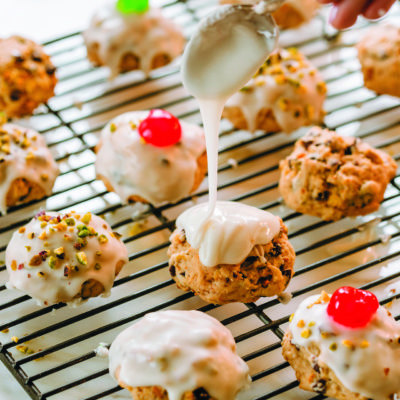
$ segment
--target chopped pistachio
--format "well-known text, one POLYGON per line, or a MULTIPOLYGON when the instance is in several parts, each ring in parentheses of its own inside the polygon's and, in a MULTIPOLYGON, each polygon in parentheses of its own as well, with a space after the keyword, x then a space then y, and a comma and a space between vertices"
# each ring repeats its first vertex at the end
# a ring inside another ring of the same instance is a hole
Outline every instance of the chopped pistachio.
POLYGON ((9 329, 7 328, 5 329, 4 329, 0 332, 4 333, 8 333, 9 331, 9 329))
POLYGON ((110 126, 110 132, 112 132, 112 133, 116 131, 117 129, 116 125, 114 124, 116 123, 111 123, 110 126))
POLYGON ((78 252, 80 253, 76 253, 76 257, 79 263, 81 263, 83 265, 87 265, 87 257, 85 253, 86 252, 78 252))
POLYGON ((46 227, 47 226, 47 222, 42 222, 40 225, 40 226, 42 229, 46 227))
POLYGON ((65 223, 69 226, 73 226, 75 225, 75 221, 74 218, 67 218, 66 220, 65 218, 65 223))
POLYGON ((304 328, 305 324, 304 320, 299 320, 297 324, 297 327, 302 328, 304 328))
POLYGON ((315 321, 310 321, 312 322, 309 322, 308 326, 311 327, 315 326, 316 322, 315 324, 315 321))
POLYGON ((27 236, 28 238, 29 239, 33 239, 35 237, 35 233, 34 232, 30 232, 30 234, 29 232, 27 236))
POLYGON ((91 213, 89 212, 85 214, 81 219, 82 222, 87 225, 91 220, 91 213))
POLYGON ((37 273, 38 278, 39 277, 41 277, 41 278, 45 276, 44 272, 40 271, 37 273))
POLYGON ((108 239, 106 235, 104 234, 100 234, 102 235, 98 236, 98 241, 101 243, 99 244, 104 244, 108 242, 108 239))
POLYGON ((25 158, 25 160, 30 161, 28 160, 33 160, 35 157, 33 152, 29 151, 25 158))
POLYGON ((26 228, 25 227, 21 227, 18 232, 22 234, 25 232, 26 228))
POLYGON ((48 239, 46 231, 44 230, 38 237, 39 239, 44 240, 48 239))
POLYGON ((289 318, 289 322, 293 322, 292 321, 294 317, 294 314, 291 314, 289 318))
POLYGON ((278 101, 278 105, 283 112, 288 111, 290 106, 290 100, 282 97, 278 101))
POLYGON ((94 267, 96 271, 97 270, 100 270, 101 269, 101 265, 98 263, 96 263, 94 267))
POLYGON ((369 343, 367 340, 363 340, 360 345, 361 348, 368 348, 370 344, 369 343))
POLYGON ((317 83, 317 89, 318 93, 322 95, 326 94, 327 90, 327 88, 325 82, 321 81, 322 82, 317 83))
POLYGON ((57 268, 58 261, 56 257, 52 256, 50 256, 48 260, 48 264, 51 269, 53 269, 57 268))
POLYGON ((19 339, 18 337, 14 336, 12 336, 11 339, 13 342, 18 343, 19 339))
POLYGON ((65 252, 63 247, 59 247, 54 250, 54 252, 57 258, 62 259, 64 259, 65 255, 65 252))
POLYGON ((25 246, 25 247, 29 253, 30 250, 31 252, 31 246, 25 246))
POLYGON ((130 121, 130 125, 132 130, 134 130, 138 127, 137 126, 134 122, 130 121))
POLYGON ((321 333, 321 337, 324 339, 326 339, 330 337, 330 334, 328 332, 322 331, 321 333))
POLYGON ((49 175, 47 174, 43 174, 41 175, 41 179, 43 182, 47 182, 49 178, 49 175))
POLYGON ((102 255, 102 251, 96 251, 96 254, 95 252, 96 256, 101 257, 102 255))
POLYGON ((16 271, 17 269, 17 264, 16 260, 12 260, 11 265, 11 270, 16 271))
POLYGON ((16 345, 16 350, 20 351, 21 353, 31 355, 29 354, 34 354, 34 351, 27 346, 25 345, 18 345, 17 347, 16 345))
POLYGON ((332 351, 336 351, 337 349, 337 344, 335 343, 331 343, 329 347, 330 350, 332 351))
POLYGON ((67 225, 65 221, 64 220, 60 222, 56 225, 55 224, 55 229, 57 229, 57 230, 62 232, 67 230, 67 225))
POLYGON ((310 337, 312 333, 310 329, 306 328, 301 332, 301 336, 306 339, 310 337))
POLYGON ((41 256, 40 255, 36 255, 32 257, 29 263, 29 266, 39 266, 42 262, 43 260, 41 256))
POLYGON ((351 349, 355 348, 354 347, 353 341, 352 343, 350 340, 346 339, 342 341, 342 344, 347 347, 351 349))

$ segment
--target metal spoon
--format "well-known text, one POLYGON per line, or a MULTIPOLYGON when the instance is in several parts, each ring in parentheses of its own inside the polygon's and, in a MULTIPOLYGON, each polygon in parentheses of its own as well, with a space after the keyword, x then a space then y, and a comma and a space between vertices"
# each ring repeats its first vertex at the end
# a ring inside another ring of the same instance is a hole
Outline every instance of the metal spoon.
POLYGON ((198 98, 227 98, 243 87, 263 63, 275 47, 278 36, 278 30, 270 13, 278 8, 285 0, 264 0, 258 4, 237 4, 218 7, 214 12, 201 21, 186 48, 183 57, 181 70, 183 83, 190 93, 198 98))

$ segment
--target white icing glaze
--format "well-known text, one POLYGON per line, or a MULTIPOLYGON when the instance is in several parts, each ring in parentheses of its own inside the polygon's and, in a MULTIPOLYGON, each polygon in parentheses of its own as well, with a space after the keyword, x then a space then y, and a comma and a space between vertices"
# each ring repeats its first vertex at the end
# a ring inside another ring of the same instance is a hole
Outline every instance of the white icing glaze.
POLYGON ((82 284, 89 279, 93 279, 101 283, 104 288, 103 296, 109 295, 114 281, 116 266, 119 261, 124 263, 128 262, 127 250, 123 242, 116 237, 107 223, 101 218, 89 213, 79 219, 76 213, 64 214, 49 212, 42 216, 40 215, 34 218, 24 227, 15 232, 6 249, 6 263, 9 276, 8 287, 17 289, 26 293, 36 300, 39 305, 51 305, 61 301, 73 304, 78 304, 83 300, 74 298, 81 290, 82 284), (86 225, 89 229, 93 228, 97 235, 86 236, 78 239, 78 227, 86 225), (60 216, 61 224, 55 223, 47 219, 60 216), (86 258, 86 265, 79 261, 77 255, 82 256, 82 252, 86 258), (57 257, 55 250, 62 248, 63 257, 57 257), (87 240, 87 244, 79 248, 78 240, 87 240), (40 258, 38 254, 46 250, 50 253, 40 258), (83 218, 90 215, 89 223, 83 218), (65 221, 66 217, 71 225, 66 225, 65 221), (37 262, 32 261, 35 255, 37 262), (30 238, 33 232, 34 237, 30 238))
POLYGON ((318 71, 301 53, 294 49, 287 50, 281 49, 273 53, 270 58, 272 62, 263 66, 259 73, 247 83, 244 89, 232 96, 227 102, 226 107, 239 107, 242 111, 247 122, 248 130, 254 132, 257 128, 256 124, 258 112, 264 108, 272 110, 278 124, 285 132, 289 133, 301 127, 321 120, 326 88, 318 71))
POLYGON ((50 151, 47 147, 44 138, 36 131, 13 124, 5 124, 0 126, 0 211, 4 214, 6 211, 6 196, 14 180, 24 178, 42 187, 47 195, 51 194, 55 180, 59 173, 58 167, 50 151))
POLYGON ((181 400, 184 392, 204 388, 211 397, 220 400, 234 400, 239 391, 248 387, 250 380, 246 363, 236 353, 236 346, 230 331, 214 318, 198 311, 176 311, 171 310, 148 314, 139 322, 128 328, 119 335, 112 344, 109 353, 109 361, 110 373, 114 378, 119 369, 119 381, 131 387, 144 387, 157 385, 167 389, 169 400, 181 400))
POLYGON ((93 17, 89 27, 83 34, 85 42, 88 47, 96 43, 99 45, 98 52, 99 57, 104 64, 110 67, 112 78, 119 74, 119 66, 122 56, 128 53, 134 53, 140 59, 140 67, 147 75, 150 71, 153 58, 157 55, 162 54, 168 54, 172 60, 180 55, 183 49, 185 42, 181 29, 172 21, 163 17, 161 10, 154 8, 150 8, 147 12, 140 14, 123 14, 116 10, 115 4, 99 9, 93 17))
POLYGON ((203 226, 203 222, 208 210, 206 203, 199 204, 187 210, 177 218, 177 228, 184 230, 188 243, 194 248, 199 250, 199 258, 203 265, 211 267, 221 264, 237 264, 244 260, 254 246, 268 243, 280 233, 280 222, 279 218, 266 211, 240 203, 224 201, 218 201, 213 214, 203 226))
POLYGON ((319 361, 326 364, 333 371, 345 387, 354 392, 375 400, 389 400, 394 393, 400 394, 400 345, 399 341, 400 335, 400 326, 388 313, 386 309, 380 307, 370 323, 365 328, 355 329, 349 329, 334 322, 328 315, 326 311, 328 303, 315 304, 310 307, 320 296, 316 295, 306 299, 301 303, 290 324, 289 329, 293 336, 292 343, 297 346, 306 347, 313 343, 317 345, 320 350, 319 361), (304 329, 310 329, 311 334, 308 338, 302 334, 304 329), (336 344, 337 348, 334 352, 331 348, 332 343, 336 344), (330 334, 320 336, 322 331, 330 334))
POLYGON ((150 111, 137 111, 123 114, 113 119, 103 130, 101 136, 101 147, 97 154, 95 166, 97 175, 105 177, 112 185, 115 191, 120 197, 122 202, 127 202, 130 196, 138 195, 154 205, 158 205, 165 202, 176 202, 189 194, 195 181, 195 173, 198 168, 197 159, 205 150, 204 133, 199 126, 180 121, 182 132, 182 138, 177 144, 165 147, 157 147, 143 142, 136 128, 148 115, 150 111))

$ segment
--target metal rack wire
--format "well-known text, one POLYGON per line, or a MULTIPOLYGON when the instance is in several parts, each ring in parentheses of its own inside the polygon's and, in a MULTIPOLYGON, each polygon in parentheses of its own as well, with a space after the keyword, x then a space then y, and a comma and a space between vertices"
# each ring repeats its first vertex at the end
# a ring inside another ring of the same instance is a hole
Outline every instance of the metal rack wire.
MULTIPOLYGON (((279 175, 278 162, 290 152, 294 142, 305 130, 290 135, 258 133, 254 135, 233 129, 227 121, 223 121, 220 141, 219 198, 245 202, 280 215, 288 226, 292 243, 297 251, 296 274, 289 287, 294 297, 289 304, 283 304, 276 299, 263 299, 251 304, 210 305, 188 293, 180 292, 169 277, 166 254, 168 239, 177 216, 196 201, 207 201, 207 182, 203 182, 196 194, 173 205, 144 209, 134 206, 122 206, 115 194, 107 192, 102 183, 95 180, 93 149, 101 129, 110 118, 125 111, 155 107, 165 108, 184 120, 201 123, 197 105, 181 86, 177 63, 153 72, 148 80, 139 71, 119 76, 114 82, 108 82, 106 69, 93 69, 87 62, 80 32, 44 44, 58 68, 59 82, 56 96, 27 122, 44 135, 60 166, 61 173, 51 198, 15 208, 0 218, 0 259, 4 259, 4 252, 13 231, 30 220, 39 207, 54 210, 89 210, 104 216, 113 227, 123 233, 131 260, 116 281, 110 298, 93 299, 79 308, 69 308, 63 304, 39 309, 29 297, 6 289, 7 274, 4 265, 0 267, 0 359, 32 399, 80 399, 85 400, 131 398, 108 377, 107 360, 97 357, 94 350, 100 342, 110 343, 120 331, 149 312, 168 308, 201 310, 216 317, 231 330, 238 345, 239 354, 249 363, 253 384, 250 391, 241 395, 241 399, 282 399, 323 398, 299 390, 294 374, 280 356, 280 344, 289 316, 304 297, 324 289, 330 292, 344 283, 373 290, 385 305, 391 305, 393 314, 399 318, 398 295, 387 290, 387 285, 400 279, 400 268, 395 268, 400 256, 400 181, 398 175, 390 184, 380 211, 370 216, 334 222, 325 222, 293 212, 282 203, 277 190, 279 175), (22 344, 28 346, 33 354, 21 353, 16 347, 22 344)), ((298 46, 320 70, 328 85, 326 125, 344 135, 355 135, 392 154, 396 160, 400 160, 400 100, 378 95, 364 89, 353 45, 368 25, 363 24, 339 36, 327 34, 324 18, 320 17, 295 33, 283 32, 281 39, 282 46, 298 46)), ((154 1, 162 7, 166 15, 180 23, 188 36, 200 17, 216 5, 214 0, 154 1)), ((389 18, 399 22, 400 13, 395 10, 389 18)))

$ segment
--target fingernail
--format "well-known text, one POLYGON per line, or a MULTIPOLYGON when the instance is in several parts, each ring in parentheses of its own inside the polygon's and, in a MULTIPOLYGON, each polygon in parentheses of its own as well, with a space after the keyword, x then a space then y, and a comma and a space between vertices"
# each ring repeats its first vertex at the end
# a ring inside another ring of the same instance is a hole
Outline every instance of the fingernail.
POLYGON ((377 13, 379 17, 383 17, 386 13, 388 11, 382 8, 380 8, 377 13))
POLYGON ((336 18, 338 12, 338 8, 337 6, 333 6, 330 12, 329 17, 329 23, 332 24, 336 18))

